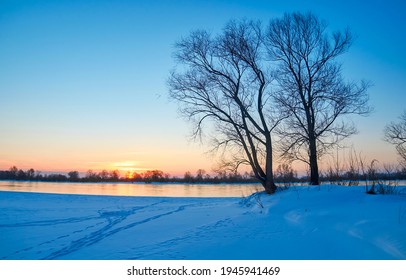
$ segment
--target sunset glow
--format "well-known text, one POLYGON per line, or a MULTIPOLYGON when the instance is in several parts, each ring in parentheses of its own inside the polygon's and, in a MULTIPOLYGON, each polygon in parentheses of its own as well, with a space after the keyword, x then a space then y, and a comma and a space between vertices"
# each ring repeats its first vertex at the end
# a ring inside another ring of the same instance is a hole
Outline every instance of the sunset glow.
POLYGON ((141 170, 140 169, 135 167, 139 164, 136 162, 127 161, 125 162, 119 162, 111 164, 111 166, 109 169, 113 170, 117 170, 116 169, 122 172, 129 172, 127 171, 133 172, 137 170, 141 170))
MULTIPOLYGON (((237 3, 212 1, 118 1, 61 1, 1 1, 0 6, 0 100, 2 107, 0 111, 0 170, 6 170, 13 166, 26 170, 30 168, 46 172, 119 170, 122 176, 153 170, 161 170, 174 176, 183 176, 187 170, 193 173, 200 168, 212 174, 221 153, 209 155, 210 129, 206 130, 201 140, 191 141, 191 123, 179 116, 177 103, 168 101, 168 75, 176 63, 172 56, 175 42, 195 29, 211 30, 215 34, 220 31, 228 20, 244 18, 258 20, 266 24, 270 19, 292 11, 312 11, 328 22, 330 28, 339 29, 349 26, 358 36, 348 53, 342 55, 344 76, 351 81, 368 80, 374 85, 369 92, 374 113, 365 118, 358 117, 348 120, 356 125, 359 133, 345 143, 370 160, 377 159, 380 164, 398 162, 395 148, 383 140, 383 129, 388 122, 395 120, 405 110, 406 59, 403 54, 406 46, 404 7, 403 3, 390 4, 377 1, 367 4, 342 1, 321 5, 316 1, 241 1, 237 3)), ((305 173, 305 167, 300 163, 293 163, 299 172, 305 173)), ((323 158, 324 163, 331 161, 331 154, 323 158)), ((275 167, 281 162, 275 155, 275 167)))

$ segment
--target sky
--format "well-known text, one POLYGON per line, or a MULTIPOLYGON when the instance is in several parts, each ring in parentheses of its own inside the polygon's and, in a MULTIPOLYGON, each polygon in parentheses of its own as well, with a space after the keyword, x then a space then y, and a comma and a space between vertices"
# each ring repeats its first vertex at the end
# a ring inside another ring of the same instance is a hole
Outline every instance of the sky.
POLYGON ((175 65, 173 54, 175 42, 196 29, 205 29, 215 33, 220 32, 228 20, 245 18, 260 20, 266 25, 270 19, 282 16, 285 12, 310 11, 327 21, 331 30, 342 30, 348 26, 357 37, 352 47, 342 58, 344 77, 350 81, 368 80, 373 86, 369 89, 370 105, 375 109, 368 118, 355 117, 351 120, 357 125, 358 133, 345 143, 371 160, 376 159, 382 163, 396 163, 397 157, 394 147, 383 141, 383 129, 386 124, 397 119, 406 108, 406 29, 406 2, 398 0, 372 1, 347 0, 339 1, 272 1, 165 1, 161 0, 151 1, 60 0, 56 1, 0 0, 0 171, 15 165, 20 168, 59 172, 110 169, 141 171, 151 169, 159 169, 174 175, 182 175, 186 171, 193 172, 200 168, 210 171, 216 165, 213 155, 207 153, 208 145, 204 142, 195 142, 190 139, 191 125, 179 116, 177 104, 169 101, 167 81, 170 71, 175 65))

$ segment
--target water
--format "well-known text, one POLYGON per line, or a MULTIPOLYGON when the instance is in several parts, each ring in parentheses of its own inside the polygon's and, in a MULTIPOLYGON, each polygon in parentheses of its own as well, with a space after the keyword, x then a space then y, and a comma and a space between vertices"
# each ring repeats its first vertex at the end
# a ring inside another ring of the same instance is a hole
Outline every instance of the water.
POLYGON ((96 195, 129 196, 143 196, 166 197, 240 197, 249 195, 254 192, 262 190, 261 184, 142 184, 120 183, 72 183, 38 182, 2 181, 0 181, 0 190, 7 191, 29 192, 46 193, 69 194, 96 195))

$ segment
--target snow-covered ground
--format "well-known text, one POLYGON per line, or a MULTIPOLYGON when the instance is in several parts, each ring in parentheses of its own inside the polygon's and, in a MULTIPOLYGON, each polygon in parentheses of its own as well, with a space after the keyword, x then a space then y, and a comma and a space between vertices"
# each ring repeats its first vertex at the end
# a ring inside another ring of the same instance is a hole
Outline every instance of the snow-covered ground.
POLYGON ((212 259, 400 259, 406 259, 406 193, 395 195, 367 195, 362 187, 323 186, 319 187, 294 187, 271 196, 262 193, 246 198, 188 198, 96 196, 48 194, 0 191, 0 259, 212 259))

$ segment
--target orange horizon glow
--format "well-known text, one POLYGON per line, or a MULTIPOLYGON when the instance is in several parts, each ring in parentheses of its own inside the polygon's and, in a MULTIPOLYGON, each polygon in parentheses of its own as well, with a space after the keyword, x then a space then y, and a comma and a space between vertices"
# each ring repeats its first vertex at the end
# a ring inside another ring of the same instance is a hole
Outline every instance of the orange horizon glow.
POLYGON ((134 178, 135 174, 140 174, 154 170, 159 170, 171 176, 183 176, 186 172, 190 172, 193 174, 199 169, 204 169, 209 174, 213 173, 212 170, 211 164, 201 165, 197 165, 194 167, 187 163, 179 162, 179 165, 170 165, 157 162, 157 164, 150 164, 143 166, 140 161, 130 160, 123 160, 125 161, 108 162, 104 161, 87 163, 80 166, 76 164, 71 165, 65 162, 59 165, 52 164, 52 167, 43 163, 34 163, 19 161, 14 162, 8 161, 0 161, 0 170, 8 170, 14 166, 25 171, 31 169, 44 173, 67 173, 72 171, 76 171, 84 175, 87 171, 100 172, 104 170, 108 172, 117 171, 120 173, 120 177, 124 177, 130 179, 134 178))
MULTIPOLYGON (((175 149, 167 149, 166 153, 150 152, 129 152, 122 149, 115 149, 109 152, 100 153, 70 154, 46 155, 39 156, 35 154, 30 155, 26 161, 27 155, 20 154, 15 160, 12 156, 0 158, 0 170, 8 170, 14 166, 25 171, 31 168, 42 173, 67 173, 71 171, 77 171, 83 175, 90 170, 97 172, 105 170, 109 172, 117 170, 120 172, 120 177, 133 178, 136 173, 141 174, 147 171, 159 170, 174 177, 182 177, 187 171, 194 175, 198 169, 204 169, 206 173, 212 176, 217 173, 213 170, 216 164, 216 158, 205 156, 201 149, 192 149, 192 146, 187 149, 182 151, 175 149)), ((375 157, 367 157, 365 162, 370 162, 373 158, 377 158, 381 167, 386 163, 390 163, 397 164, 397 158, 393 147, 388 145, 381 149, 375 149, 375 157)), ((300 162, 296 162, 291 165, 299 176, 306 175, 306 165, 300 162)), ((319 167, 320 171, 326 170, 329 164, 333 163, 331 156, 327 155, 319 163, 319 167)), ((343 150, 339 156, 341 164, 345 164, 348 152, 348 150, 343 150)), ((246 171, 251 172, 250 167, 246 167, 239 172, 242 174, 246 171)), ((283 162, 274 161, 274 170, 283 162)))

